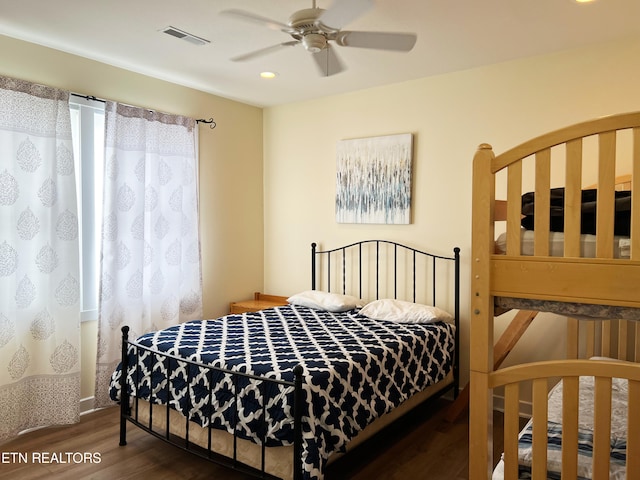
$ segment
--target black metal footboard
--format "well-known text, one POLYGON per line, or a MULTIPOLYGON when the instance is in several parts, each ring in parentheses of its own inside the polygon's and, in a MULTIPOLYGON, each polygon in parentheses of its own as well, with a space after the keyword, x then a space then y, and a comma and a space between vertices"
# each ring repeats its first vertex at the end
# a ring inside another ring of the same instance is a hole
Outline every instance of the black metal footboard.
MULTIPOLYGON (((260 387, 260 391, 263 395, 267 384, 294 387, 293 412, 293 480, 302 480, 302 396, 303 368, 297 365, 294 369, 294 382, 261 377, 188 360, 155 350, 128 340, 129 328, 125 325, 122 329, 122 348, 120 388, 120 446, 126 445, 127 421, 162 440, 184 450, 213 462, 258 478, 273 479, 279 478, 266 472, 266 440, 263 436, 261 443, 261 467, 257 468, 238 461, 237 453, 238 431, 233 432, 233 454, 231 458, 212 450, 212 428, 208 428, 208 444, 206 448, 189 440, 190 423, 189 416, 185 416, 185 436, 181 437, 170 431, 170 399, 171 391, 167 377, 167 401, 163 404, 153 403, 153 391, 150 391, 149 406, 149 419, 146 423, 139 419, 138 410, 140 400, 137 396, 131 397, 127 385, 127 378, 130 365, 130 349, 133 348, 136 361, 136 368, 132 378, 137 390, 141 383, 138 361, 142 352, 148 352, 163 361, 167 367, 171 360, 190 366, 188 370, 187 386, 190 382, 191 366, 206 370, 209 380, 209 409, 212 414, 213 383, 210 379, 213 372, 231 376, 236 387, 234 397, 236 419, 240 405, 237 386, 239 378, 257 382, 260 387), (162 410, 158 413, 166 415, 164 431, 154 430, 153 417, 155 410, 162 410)), ((267 402, 263 400, 262 421, 266 427, 267 421, 266 406, 267 402)))

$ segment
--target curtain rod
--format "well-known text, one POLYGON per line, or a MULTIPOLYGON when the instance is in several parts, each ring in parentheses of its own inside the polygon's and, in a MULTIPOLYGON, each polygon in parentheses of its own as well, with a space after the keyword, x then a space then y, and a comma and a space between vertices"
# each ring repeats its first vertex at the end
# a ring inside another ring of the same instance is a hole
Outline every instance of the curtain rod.
MULTIPOLYGON (((91 101, 95 101, 103 103, 106 103, 107 100, 101 99, 91 95, 86 95, 74 93, 71 93, 72 96, 74 96, 86 99, 91 101)), ((204 119, 197 119, 196 122, 198 123, 209 124, 211 129, 214 129, 217 125, 213 118, 209 118, 208 120, 204 119)))

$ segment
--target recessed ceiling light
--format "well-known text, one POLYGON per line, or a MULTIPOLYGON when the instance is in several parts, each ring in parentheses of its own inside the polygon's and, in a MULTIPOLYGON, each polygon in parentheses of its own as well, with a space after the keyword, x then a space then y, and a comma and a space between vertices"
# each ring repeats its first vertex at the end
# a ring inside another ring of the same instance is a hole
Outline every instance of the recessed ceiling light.
POLYGON ((275 72, 265 71, 260 73, 260 77, 266 79, 272 79, 276 77, 277 77, 278 74, 275 72))
POLYGON ((584 4, 589 3, 593 3, 596 1, 594 0, 574 0, 575 3, 584 4))

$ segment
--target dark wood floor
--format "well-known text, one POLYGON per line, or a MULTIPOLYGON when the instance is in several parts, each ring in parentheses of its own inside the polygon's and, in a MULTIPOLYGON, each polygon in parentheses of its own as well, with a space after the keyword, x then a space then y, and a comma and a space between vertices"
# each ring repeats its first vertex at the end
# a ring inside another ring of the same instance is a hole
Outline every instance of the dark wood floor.
MULTIPOLYGON (((84 415, 78 425, 44 429, 26 434, 0 447, 0 479, 33 480, 37 479, 58 480, 78 479, 115 480, 150 478, 155 480, 188 479, 244 480, 249 477, 212 464, 172 447, 134 427, 129 427, 128 446, 118 447, 118 408, 110 408, 84 415), (85 452, 99 456, 99 463, 84 462, 75 464, 70 457, 70 463, 33 463, 32 452, 45 452, 43 454, 85 452), (28 463, 22 462, 17 453, 27 453, 28 463)), ((419 479, 440 480, 468 479, 468 427, 466 415, 452 424, 442 418, 449 403, 442 398, 422 405, 349 454, 331 465, 326 473, 326 480, 419 479)), ((496 419, 495 425, 501 425, 501 420, 496 419)))

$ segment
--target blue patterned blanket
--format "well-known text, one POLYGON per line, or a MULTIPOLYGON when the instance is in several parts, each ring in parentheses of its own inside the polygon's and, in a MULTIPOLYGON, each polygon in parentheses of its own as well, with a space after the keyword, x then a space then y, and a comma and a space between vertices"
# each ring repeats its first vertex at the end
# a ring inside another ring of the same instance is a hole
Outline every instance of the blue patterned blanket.
MULTIPOLYGON (((193 321, 141 336, 137 343, 183 358, 219 367, 293 382, 293 369, 297 364, 304 368, 303 449, 303 467, 305 479, 322 479, 326 459, 331 453, 343 450, 347 442, 375 419, 392 410, 412 395, 445 378, 453 366, 455 326, 447 323, 403 324, 369 319, 355 312, 333 313, 289 305, 259 312, 231 315, 214 320, 193 321)), ((260 387, 253 381, 239 382, 240 411, 236 420, 233 382, 228 375, 208 373, 199 367, 189 368, 175 361, 168 362, 145 352, 138 357, 138 387, 134 383, 136 356, 130 352, 129 393, 161 405, 167 403, 201 425, 223 429, 260 443, 264 437, 267 446, 291 444, 293 439, 291 417, 292 387, 270 386, 259 392, 260 387), (266 401, 267 425, 262 422, 262 403, 266 401), (213 383, 213 397, 209 398, 209 383, 213 383), (167 386, 167 362, 170 372, 167 386)), ((110 397, 118 401, 121 371, 119 367, 112 376, 110 397)))

